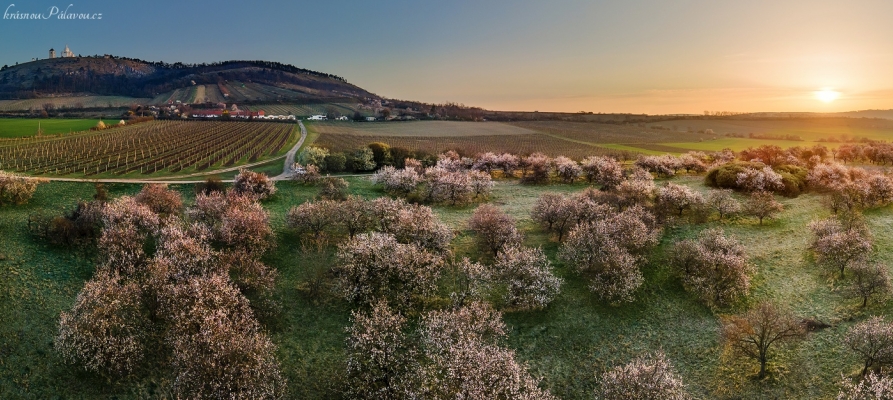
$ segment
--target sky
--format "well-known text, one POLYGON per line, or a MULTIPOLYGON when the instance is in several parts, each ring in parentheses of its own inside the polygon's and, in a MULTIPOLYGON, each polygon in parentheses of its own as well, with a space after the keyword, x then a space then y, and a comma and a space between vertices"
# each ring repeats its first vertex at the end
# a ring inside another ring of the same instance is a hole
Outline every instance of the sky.
POLYGON ((213 1, 0 0, 0 65, 46 58, 50 47, 60 52, 67 43, 76 55, 111 54, 154 61, 195 63, 240 59, 272 60, 342 76, 352 83, 383 97, 438 103, 451 102, 497 110, 667 114, 712 111, 756 112, 760 111, 827 112, 893 108, 893 1, 678 0, 672 1, 525 0, 429 1, 213 1), (51 14, 54 6, 60 11, 46 20, 7 19, 13 12, 51 14), (101 19, 58 19, 62 11, 102 15, 101 19), (817 99, 816 91, 838 95, 830 103, 817 99))

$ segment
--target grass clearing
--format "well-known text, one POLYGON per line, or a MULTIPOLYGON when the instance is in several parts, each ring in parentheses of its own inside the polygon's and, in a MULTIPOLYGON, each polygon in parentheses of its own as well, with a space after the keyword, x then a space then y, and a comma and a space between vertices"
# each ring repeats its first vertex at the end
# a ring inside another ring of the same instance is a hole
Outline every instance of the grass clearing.
POLYGON ((711 129, 717 134, 737 133, 746 135, 750 133, 776 135, 798 135, 805 141, 816 141, 834 136, 841 140, 845 135, 851 138, 863 137, 875 140, 890 140, 893 129, 893 121, 889 120, 860 118, 779 118, 759 120, 734 119, 678 120, 664 121, 648 126, 659 125, 666 127, 675 127, 680 130, 692 129, 696 131, 701 130, 711 129))
POLYGON ((46 104, 51 104, 59 111, 65 112, 65 108, 111 108, 126 107, 135 104, 149 104, 152 99, 144 98, 135 98, 123 96, 77 96, 73 97, 61 97, 15 100, 0 100, 0 111, 26 111, 43 109, 46 104))
POLYGON ((4 118, 0 120, 0 138, 15 138, 35 136, 40 128, 44 135, 64 134, 64 133, 85 131, 96 126, 100 119, 10 119, 4 118))

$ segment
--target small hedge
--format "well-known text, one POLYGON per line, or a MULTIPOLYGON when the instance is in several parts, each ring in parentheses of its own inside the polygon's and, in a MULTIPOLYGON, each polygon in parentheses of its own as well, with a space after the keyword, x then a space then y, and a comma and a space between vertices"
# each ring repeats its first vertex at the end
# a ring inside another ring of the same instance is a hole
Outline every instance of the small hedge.
MULTIPOLYGON (((758 162, 734 161, 714 168, 709 171, 705 178, 705 185, 712 187, 740 190, 737 181, 737 175, 749 168, 760 169, 764 168, 765 164, 758 162)), ((804 168, 793 165, 782 165, 773 168, 774 171, 781 175, 784 188, 778 191, 779 194, 788 197, 797 197, 807 189, 806 179, 808 171, 804 168)))

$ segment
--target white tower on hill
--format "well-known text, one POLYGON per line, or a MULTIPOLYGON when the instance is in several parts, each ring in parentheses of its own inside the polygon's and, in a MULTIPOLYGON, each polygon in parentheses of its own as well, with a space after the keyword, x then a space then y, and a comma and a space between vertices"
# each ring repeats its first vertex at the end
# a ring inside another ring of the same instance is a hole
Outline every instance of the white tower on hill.
POLYGON ((49 51, 49 58, 52 59, 56 57, 55 51, 52 47, 49 51))

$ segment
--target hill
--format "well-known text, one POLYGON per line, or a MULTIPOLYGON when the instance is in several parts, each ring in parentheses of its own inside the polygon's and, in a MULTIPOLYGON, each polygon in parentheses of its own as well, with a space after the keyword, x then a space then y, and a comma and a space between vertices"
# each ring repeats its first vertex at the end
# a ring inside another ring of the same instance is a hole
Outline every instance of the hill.
POLYGON ((193 64, 154 62, 110 56, 45 59, 0 69, 0 99, 6 100, 82 96, 86 94, 104 96, 123 96, 133 98, 152 99, 156 102, 165 102, 174 98, 190 102, 219 101, 316 103, 350 99, 379 99, 376 95, 349 83, 342 77, 271 61, 229 61, 207 64, 193 64))

